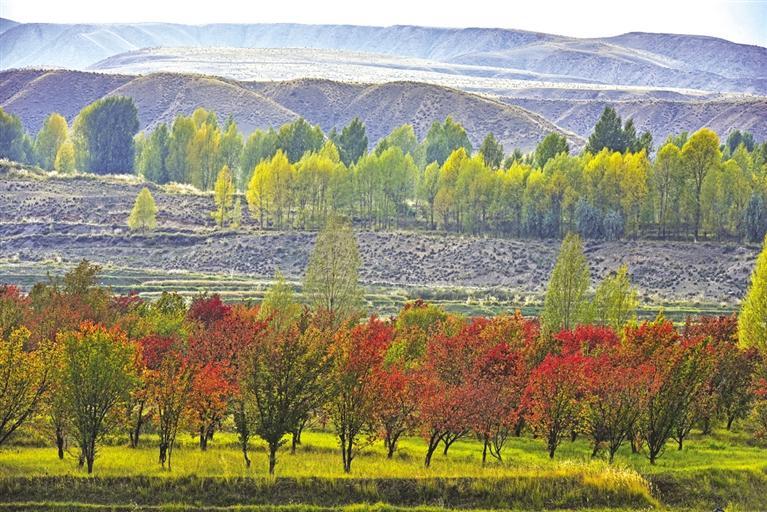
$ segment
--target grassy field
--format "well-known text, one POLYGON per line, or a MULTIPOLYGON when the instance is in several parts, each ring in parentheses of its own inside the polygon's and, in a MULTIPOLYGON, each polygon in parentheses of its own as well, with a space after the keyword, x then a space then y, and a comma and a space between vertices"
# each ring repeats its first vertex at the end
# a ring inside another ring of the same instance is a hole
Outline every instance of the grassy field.
POLYGON ((351 475, 344 473, 334 437, 330 433, 307 432, 295 456, 283 449, 278 457, 277 479, 268 478, 264 446, 254 442, 251 469, 245 468, 233 434, 219 434, 207 452, 200 452, 191 436, 184 435, 174 457, 172 473, 159 468, 154 436, 146 435, 143 448, 132 450, 119 444, 103 447, 97 458, 93 477, 87 476, 71 453, 61 462, 52 448, 10 446, 0 451, 0 510, 87 510, 89 506, 115 505, 114 510, 161 509, 194 510, 212 506, 235 510, 367 510, 376 503, 380 511, 423 506, 456 509, 585 509, 638 510, 647 509, 706 510, 727 506, 726 510, 767 510, 767 451, 747 444, 745 435, 720 432, 707 437, 694 436, 680 453, 672 444, 654 467, 641 455, 624 448, 613 465, 590 458, 590 445, 584 440, 563 443, 554 461, 550 461, 541 441, 524 437, 511 439, 504 453, 504 463, 492 462, 481 466, 481 444, 471 439, 456 442, 448 456, 436 456, 430 469, 423 468, 424 442, 417 438, 405 439, 393 460, 386 460, 381 443, 370 444, 354 461, 351 475))

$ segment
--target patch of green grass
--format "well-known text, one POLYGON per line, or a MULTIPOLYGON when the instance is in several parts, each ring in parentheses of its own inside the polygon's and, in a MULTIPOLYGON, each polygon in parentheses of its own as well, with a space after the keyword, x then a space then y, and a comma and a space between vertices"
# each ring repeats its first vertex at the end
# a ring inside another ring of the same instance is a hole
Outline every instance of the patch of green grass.
POLYGON ((0 451, 0 502, 22 504, 26 502, 75 503, 71 505, 136 503, 142 506, 178 504, 186 506, 283 505, 297 503, 319 507, 339 507, 361 503, 368 505, 381 502, 397 506, 429 505, 437 507, 487 509, 538 509, 615 507, 626 509, 643 509, 667 506, 682 509, 709 509, 730 504, 743 510, 767 510, 767 454, 763 448, 748 445, 744 434, 718 432, 712 436, 693 436, 680 453, 671 442, 657 464, 651 466, 643 454, 632 454, 627 447, 620 451, 615 465, 598 458, 591 459, 588 441, 565 442, 550 461, 542 441, 525 437, 510 439, 504 453, 504 462, 481 463, 481 444, 473 439, 460 440, 451 447, 448 455, 436 454, 430 469, 423 466, 424 442, 419 438, 405 438, 393 460, 386 459, 381 442, 366 447, 353 462, 352 474, 344 474, 335 436, 325 432, 306 432, 295 456, 285 448, 278 454, 277 479, 267 477, 266 453, 262 443, 252 443, 252 468, 245 468, 233 434, 218 433, 207 452, 200 451, 194 438, 184 434, 174 455, 172 472, 162 470, 157 462, 156 436, 144 435, 143 448, 131 449, 121 446, 103 446, 97 458, 93 477, 77 466, 75 453, 59 461, 52 447, 9 447, 0 451))

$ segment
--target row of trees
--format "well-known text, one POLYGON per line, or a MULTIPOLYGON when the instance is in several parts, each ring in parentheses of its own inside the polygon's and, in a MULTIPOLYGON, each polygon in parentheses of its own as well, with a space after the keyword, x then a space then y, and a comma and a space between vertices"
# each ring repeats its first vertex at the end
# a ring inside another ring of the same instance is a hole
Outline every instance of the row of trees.
POLYGON ((246 200, 251 218, 261 228, 319 229, 329 212, 337 211, 372 229, 412 226, 470 233, 556 238, 571 230, 589 238, 655 237, 690 238, 738 238, 759 242, 767 231, 767 143, 756 144, 751 134, 734 130, 722 144, 715 133, 705 128, 691 135, 683 133, 664 141, 651 160, 652 140, 648 133, 637 135, 632 120, 623 121, 612 108, 606 108, 581 155, 570 155, 569 143, 561 135, 550 133, 530 155, 515 150, 507 156, 499 142, 489 133, 475 154, 464 127, 450 118, 434 123, 421 142, 410 125, 399 126, 370 150, 364 124, 357 118, 339 132, 333 130, 327 135, 301 118, 276 130, 256 131, 245 140, 231 117, 222 126, 214 113, 199 108, 190 116, 178 116, 170 127, 161 123, 150 133, 140 132, 132 100, 116 97, 98 101, 82 110, 69 131, 63 116, 51 114, 34 141, 24 134, 19 119, 4 113, 0 116, 0 155, 64 171, 75 168, 100 173, 133 171, 156 183, 189 183, 203 190, 213 190, 224 167, 230 214, 239 209, 238 221, 224 219, 224 211, 219 211, 217 223, 239 225, 246 200))
POLYGON ((311 307, 301 305, 280 275, 260 305, 227 305, 217 296, 199 296, 188 306, 182 297, 168 292, 151 302, 134 295, 117 296, 97 285, 97 267, 84 262, 60 281, 38 284, 26 295, 13 286, 3 286, 0 297, 0 385, 6 390, 0 398, 0 445, 24 424, 41 417, 50 427, 61 457, 69 440, 75 443, 82 462, 92 472, 99 439, 122 428, 130 433, 131 446, 139 445, 142 433, 153 432, 159 437, 159 462, 170 470, 176 433, 186 430, 196 433, 203 451, 227 417, 233 418, 246 464, 250 465, 249 448, 253 435, 263 439, 268 448, 269 472, 274 472, 280 447, 291 438, 294 449, 304 428, 314 420, 330 426, 338 437, 344 469, 349 472, 361 447, 379 437, 392 456, 402 435, 419 434, 427 441, 426 466, 440 446, 445 454, 457 439, 474 435, 483 442, 483 455, 501 460, 507 438, 528 432, 545 441, 551 458, 563 439, 585 436, 592 440, 595 455, 605 449, 610 460, 625 442, 654 462, 672 438, 681 446, 693 427, 706 432, 751 416, 757 436, 767 434, 767 339, 765 285, 767 281, 767 250, 760 256, 741 316, 691 320, 680 330, 660 315, 655 321, 638 323, 634 318, 636 299, 624 268, 601 283, 591 296, 587 264, 577 235, 567 236, 551 278, 541 321, 516 314, 485 318, 464 318, 418 301, 406 305, 394 319, 362 318, 358 276, 359 258, 351 227, 335 218, 318 238, 305 278, 304 291, 311 307))

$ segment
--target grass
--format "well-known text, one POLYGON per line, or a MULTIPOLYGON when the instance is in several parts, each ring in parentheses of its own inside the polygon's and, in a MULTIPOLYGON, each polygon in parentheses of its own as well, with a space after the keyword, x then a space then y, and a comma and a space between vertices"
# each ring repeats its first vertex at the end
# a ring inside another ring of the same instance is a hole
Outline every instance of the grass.
POLYGON ((52 447, 9 447, 0 451, 0 509, 86 510, 92 504, 137 504, 142 507, 201 506, 233 507, 240 504, 258 510, 354 510, 351 504, 366 507, 385 502, 377 510, 398 510, 402 507, 432 506, 437 509, 412 509, 432 512, 441 507, 467 509, 591 509, 632 510, 658 508, 713 510, 717 506, 732 505, 732 510, 767 510, 767 451, 747 444, 745 435, 720 432, 708 437, 693 436, 681 453, 672 444, 654 467, 642 455, 623 448, 614 465, 590 458, 590 446, 585 440, 564 443, 551 462, 540 439, 512 438, 504 452, 504 464, 493 462, 481 467, 481 445, 473 439, 458 441, 447 456, 436 455, 431 468, 423 468, 424 442, 419 438, 404 439, 394 460, 386 460, 381 443, 370 444, 354 461, 351 475, 344 474, 333 435, 322 432, 307 432, 297 454, 291 455, 286 448, 278 454, 277 479, 269 478, 266 471, 266 456, 263 445, 254 442, 252 449, 253 466, 246 470, 232 434, 218 434, 207 452, 199 452, 192 437, 184 435, 174 455, 174 471, 163 471, 158 464, 154 436, 145 435, 143 448, 133 450, 120 446, 104 446, 96 459, 94 477, 79 469, 72 453, 59 462, 52 447), (306 508, 284 509, 273 506, 299 504, 306 508))

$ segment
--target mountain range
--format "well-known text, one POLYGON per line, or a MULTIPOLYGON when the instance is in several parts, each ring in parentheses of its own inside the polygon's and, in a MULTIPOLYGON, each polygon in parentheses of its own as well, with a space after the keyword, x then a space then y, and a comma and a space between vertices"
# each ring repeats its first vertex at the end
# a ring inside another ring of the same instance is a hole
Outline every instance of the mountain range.
POLYGON ((341 126, 357 115, 366 121, 372 143, 397 125, 411 122, 422 137, 431 122, 452 115, 466 126, 475 145, 491 130, 507 147, 531 148, 549 131, 564 133, 574 147, 581 147, 605 105, 613 106, 623 117, 633 117, 638 129, 651 131, 657 144, 670 134, 709 126, 724 136, 731 129, 749 130, 760 140, 767 138, 767 49, 704 36, 634 33, 612 37, 584 39, 509 29, 453 29, 407 26, 375 27, 339 25, 255 24, 182 25, 163 23, 113 24, 36 24, 0 19, 0 94, 0 106, 20 116, 26 127, 34 133, 50 111, 60 111, 70 120, 83 105, 110 94, 127 94, 137 101, 142 128, 148 129, 202 106, 236 119, 244 132, 279 125, 300 115, 326 129, 341 126))

